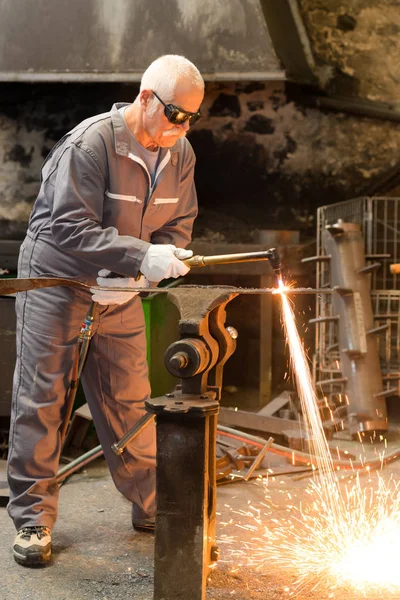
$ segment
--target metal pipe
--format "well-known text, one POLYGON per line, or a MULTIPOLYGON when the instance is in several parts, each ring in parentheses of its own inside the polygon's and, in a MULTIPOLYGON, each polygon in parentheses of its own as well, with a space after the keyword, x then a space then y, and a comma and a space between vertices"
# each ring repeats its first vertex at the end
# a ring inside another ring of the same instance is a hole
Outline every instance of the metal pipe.
POLYGON ((60 469, 57 474, 55 479, 57 483, 61 483, 65 479, 75 472, 91 462, 96 459, 103 455, 103 450, 100 444, 94 448, 84 454, 71 462, 60 469))
POLYGON ((154 421, 155 415, 147 412, 143 415, 131 429, 116 443, 112 444, 111 448, 116 455, 120 456, 123 452, 125 448, 140 432, 150 421, 154 421))
POLYGON ((197 255, 183 261, 186 265, 192 268, 204 267, 209 265, 228 264, 246 262, 253 262, 263 260, 269 260, 274 271, 280 270, 281 267, 278 252, 274 247, 265 251, 218 255, 205 256, 197 255))
POLYGON ((310 96, 311 104, 320 109, 330 109, 336 111, 344 112, 358 116, 362 116, 399 122, 400 120, 400 112, 395 105, 367 101, 362 99, 355 99, 342 97, 310 96))

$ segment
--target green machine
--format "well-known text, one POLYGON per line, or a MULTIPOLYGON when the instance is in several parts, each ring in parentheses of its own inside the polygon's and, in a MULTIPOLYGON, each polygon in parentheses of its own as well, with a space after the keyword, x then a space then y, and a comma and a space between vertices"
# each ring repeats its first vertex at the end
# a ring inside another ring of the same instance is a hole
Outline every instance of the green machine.
MULTIPOLYGON (((177 307, 168 299, 167 294, 150 293, 147 297, 142 299, 142 301, 146 324, 147 358, 149 370, 149 378, 151 386, 151 397, 158 397, 172 390, 179 381, 179 379, 171 375, 167 370, 164 364, 164 354, 169 345, 177 339, 179 335, 179 313, 177 307)), ((175 287, 180 283, 174 280, 173 283, 167 284, 167 287, 175 287)))

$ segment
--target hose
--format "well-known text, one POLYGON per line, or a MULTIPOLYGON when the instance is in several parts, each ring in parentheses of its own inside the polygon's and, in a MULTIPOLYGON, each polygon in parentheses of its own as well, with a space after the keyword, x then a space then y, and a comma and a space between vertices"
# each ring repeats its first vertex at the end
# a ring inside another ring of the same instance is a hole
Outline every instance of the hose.
POLYGON ((103 455, 103 450, 100 444, 98 446, 92 449, 60 469, 59 470, 55 479, 57 483, 60 483, 75 472, 96 459, 103 455))
POLYGON ((86 316, 82 324, 80 333, 77 344, 76 353, 72 369, 71 380, 67 396, 63 421, 60 433, 61 440, 61 444, 64 443, 73 409, 75 399, 82 370, 84 365, 90 342, 97 303, 92 301, 89 308, 86 316))

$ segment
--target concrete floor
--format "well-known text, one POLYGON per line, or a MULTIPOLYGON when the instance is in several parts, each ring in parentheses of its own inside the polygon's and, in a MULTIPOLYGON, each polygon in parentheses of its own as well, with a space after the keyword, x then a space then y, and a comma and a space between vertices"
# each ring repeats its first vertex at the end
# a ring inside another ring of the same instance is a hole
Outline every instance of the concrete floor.
MULTIPOLYGON (((99 459, 84 471, 71 477, 61 490, 59 517, 53 532, 54 562, 46 569, 27 569, 16 564, 12 557, 10 548, 14 534, 13 526, 4 507, 0 508, 0 529, 1 533, 0 562, 2 577, 0 587, 0 600, 115 600, 152 600, 154 537, 150 534, 133 532, 130 522, 130 505, 114 488, 103 459, 99 459)), ((290 597, 286 588, 293 584, 296 576, 275 568, 256 569, 245 564, 238 569, 234 566, 240 559, 231 559, 232 549, 241 552, 245 542, 259 536, 265 526, 272 526, 275 521, 286 516, 289 499, 295 504, 306 501, 305 491, 309 483, 309 478, 296 479, 292 474, 268 479, 268 486, 260 480, 218 486, 218 536, 222 557, 210 576, 207 591, 207 600, 283 600, 290 597), (262 526, 258 526, 246 513, 253 514, 261 509, 262 526), (241 528, 250 522, 253 532, 241 528), (228 547, 225 541, 232 536, 233 540, 228 547)), ((328 589, 297 595, 299 599, 326 600, 332 597, 328 589)), ((385 475, 400 479, 400 461, 393 463, 383 471, 385 475)), ((334 595, 338 600, 363 597, 345 590, 334 595)), ((360 449, 348 441, 347 446, 354 454, 360 449)), ((396 437, 391 443, 400 445, 396 437)), ((366 596, 370 600, 374 600, 374 595, 366 596)), ((400 594, 390 598, 400 598, 400 594)))

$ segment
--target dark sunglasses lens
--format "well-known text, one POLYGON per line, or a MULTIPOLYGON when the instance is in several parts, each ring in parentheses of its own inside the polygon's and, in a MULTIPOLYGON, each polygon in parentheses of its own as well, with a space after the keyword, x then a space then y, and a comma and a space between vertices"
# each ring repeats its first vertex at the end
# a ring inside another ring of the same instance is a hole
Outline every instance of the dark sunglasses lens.
POLYGON ((187 114, 181 111, 176 111, 174 114, 174 121, 172 121, 176 124, 183 124, 189 117, 187 114))
POLYGON ((181 122, 178 117, 180 113, 176 110, 172 109, 171 108, 167 106, 164 111, 164 113, 169 122, 173 124, 180 124, 181 122))
POLYGON ((200 120, 202 116, 200 113, 195 113, 197 114, 194 114, 189 117, 189 121, 190 125, 194 125, 196 123, 200 120))
POLYGON ((165 114, 169 122, 173 124, 180 125, 188 120, 190 125, 195 124, 201 117, 200 113, 193 114, 189 114, 172 107, 173 106, 169 105, 165 108, 165 114))

